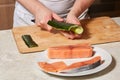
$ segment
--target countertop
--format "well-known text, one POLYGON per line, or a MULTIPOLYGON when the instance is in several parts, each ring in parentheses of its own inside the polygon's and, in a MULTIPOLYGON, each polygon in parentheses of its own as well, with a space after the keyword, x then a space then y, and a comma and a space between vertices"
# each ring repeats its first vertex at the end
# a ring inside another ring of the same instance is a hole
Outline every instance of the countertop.
MULTIPOLYGON (((20 54, 18 50, 12 34, 12 31, 10 30, 1 30, 0 33, 0 80, 119 80, 120 78, 119 73, 120 75, 120 42, 116 42, 108 43, 104 44, 94 45, 95 46, 102 48, 111 54, 113 58, 112 62, 110 66, 104 70, 97 73, 85 76, 73 77, 64 77, 56 76, 48 74, 45 73, 39 70, 37 66, 36 68, 36 58, 39 54, 40 52, 33 53, 29 54, 20 54)), ((120 17, 115 17, 117 18, 111 18, 117 23, 120 25, 120 17)))

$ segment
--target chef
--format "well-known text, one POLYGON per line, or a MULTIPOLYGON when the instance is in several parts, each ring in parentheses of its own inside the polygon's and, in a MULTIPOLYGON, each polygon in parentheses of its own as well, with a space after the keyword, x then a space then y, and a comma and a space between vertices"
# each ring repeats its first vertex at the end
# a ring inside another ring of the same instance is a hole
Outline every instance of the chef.
POLYGON ((88 18, 88 13, 87 15, 88 7, 95 1, 93 0, 16 0, 16 2, 14 14, 14 20, 13 25, 14 27, 21 26, 32 25, 34 24, 31 20, 35 19, 35 24, 40 27, 49 31, 53 28, 52 27, 48 25, 47 24, 48 21, 54 19, 58 21, 64 21, 64 19, 67 23, 71 23, 80 25, 79 19, 88 18))

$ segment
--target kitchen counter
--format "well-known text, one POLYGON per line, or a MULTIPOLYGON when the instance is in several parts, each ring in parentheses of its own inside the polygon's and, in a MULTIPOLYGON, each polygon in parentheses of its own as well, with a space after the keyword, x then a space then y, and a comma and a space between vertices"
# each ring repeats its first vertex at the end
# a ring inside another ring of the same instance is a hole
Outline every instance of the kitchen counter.
MULTIPOLYGON (((110 66, 104 70, 97 73, 85 76, 77 77, 64 77, 56 76, 44 73, 45 72, 40 71, 38 67, 36 65, 36 56, 37 58, 40 52, 33 53, 27 54, 20 54, 18 50, 12 34, 12 31, 10 30, 1 30, 0 33, 0 80, 119 80, 120 78, 119 73, 120 75, 120 42, 115 42, 103 44, 95 45, 93 45, 104 49, 107 51, 112 55, 113 59, 113 60, 110 66)), ((115 17, 117 18, 111 18, 114 20, 120 25, 120 17, 115 17)))

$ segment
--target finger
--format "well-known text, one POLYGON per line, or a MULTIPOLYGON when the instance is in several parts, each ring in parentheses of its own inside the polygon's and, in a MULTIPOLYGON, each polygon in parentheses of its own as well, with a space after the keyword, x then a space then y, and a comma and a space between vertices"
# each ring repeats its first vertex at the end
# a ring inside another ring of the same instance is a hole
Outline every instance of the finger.
POLYGON ((37 26, 41 26, 40 21, 40 19, 38 18, 35 19, 35 23, 37 26))
POLYGON ((69 39, 77 39, 81 38, 81 35, 75 34, 71 32, 60 31, 60 33, 64 36, 69 39))
POLYGON ((53 14, 53 18, 58 21, 64 21, 61 17, 54 13, 53 14))
POLYGON ((45 25, 48 26, 46 28, 48 31, 52 31, 53 28, 49 25, 45 25))
POLYGON ((66 20, 67 23, 70 23, 80 25, 80 20, 76 17, 68 17, 66 20))
POLYGON ((41 19, 40 23, 42 26, 41 27, 46 30, 49 31, 53 30, 51 29, 53 28, 44 21, 42 20, 41 19))
POLYGON ((80 21, 78 20, 66 20, 67 23, 70 23, 80 25, 80 21))
POLYGON ((74 20, 73 23, 79 25, 80 25, 80 21, 76 20, 74 20))
POLYGON ((38 27, 42 27, 41 28, 46 30, 46 28, 44 26, 43 22, 41 22, 38 18, 37 20, 36 18, 35 23, 38 27))

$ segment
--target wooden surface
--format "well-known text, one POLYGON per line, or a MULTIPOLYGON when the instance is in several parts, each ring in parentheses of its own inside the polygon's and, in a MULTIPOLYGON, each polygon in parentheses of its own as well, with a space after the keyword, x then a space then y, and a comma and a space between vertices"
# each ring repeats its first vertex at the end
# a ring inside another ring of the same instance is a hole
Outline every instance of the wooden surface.
POLYGON ((0 30, 11 29, 13 26, 13 14, 14 12, 15 0, 0 0, 0 30))
POLYGON ((117 25, 111 18, 107 17, 100 17, 96 18, 88 20, 82 20, 81 23, 83 27, 84 25, 84 32, 81 38, 81 39, 70 40, 58 33, 51 33, 40 29, 39 27, 33 26, 26 27, 24 26, 13 28, 13 34, 18 48, 21 53, 27 53, 31 52, 40 51, 47 49, 48 47, 55 46, 71 44, 88 43, 93 44, 97 44, 111 42, 120 41, 120 26, 117 25), (30 34, 35 42, 40 46, 38 47, 32 48, 28 48, 23 41, 21 37, 22 35, 26 35, 24 34, 30 34))

